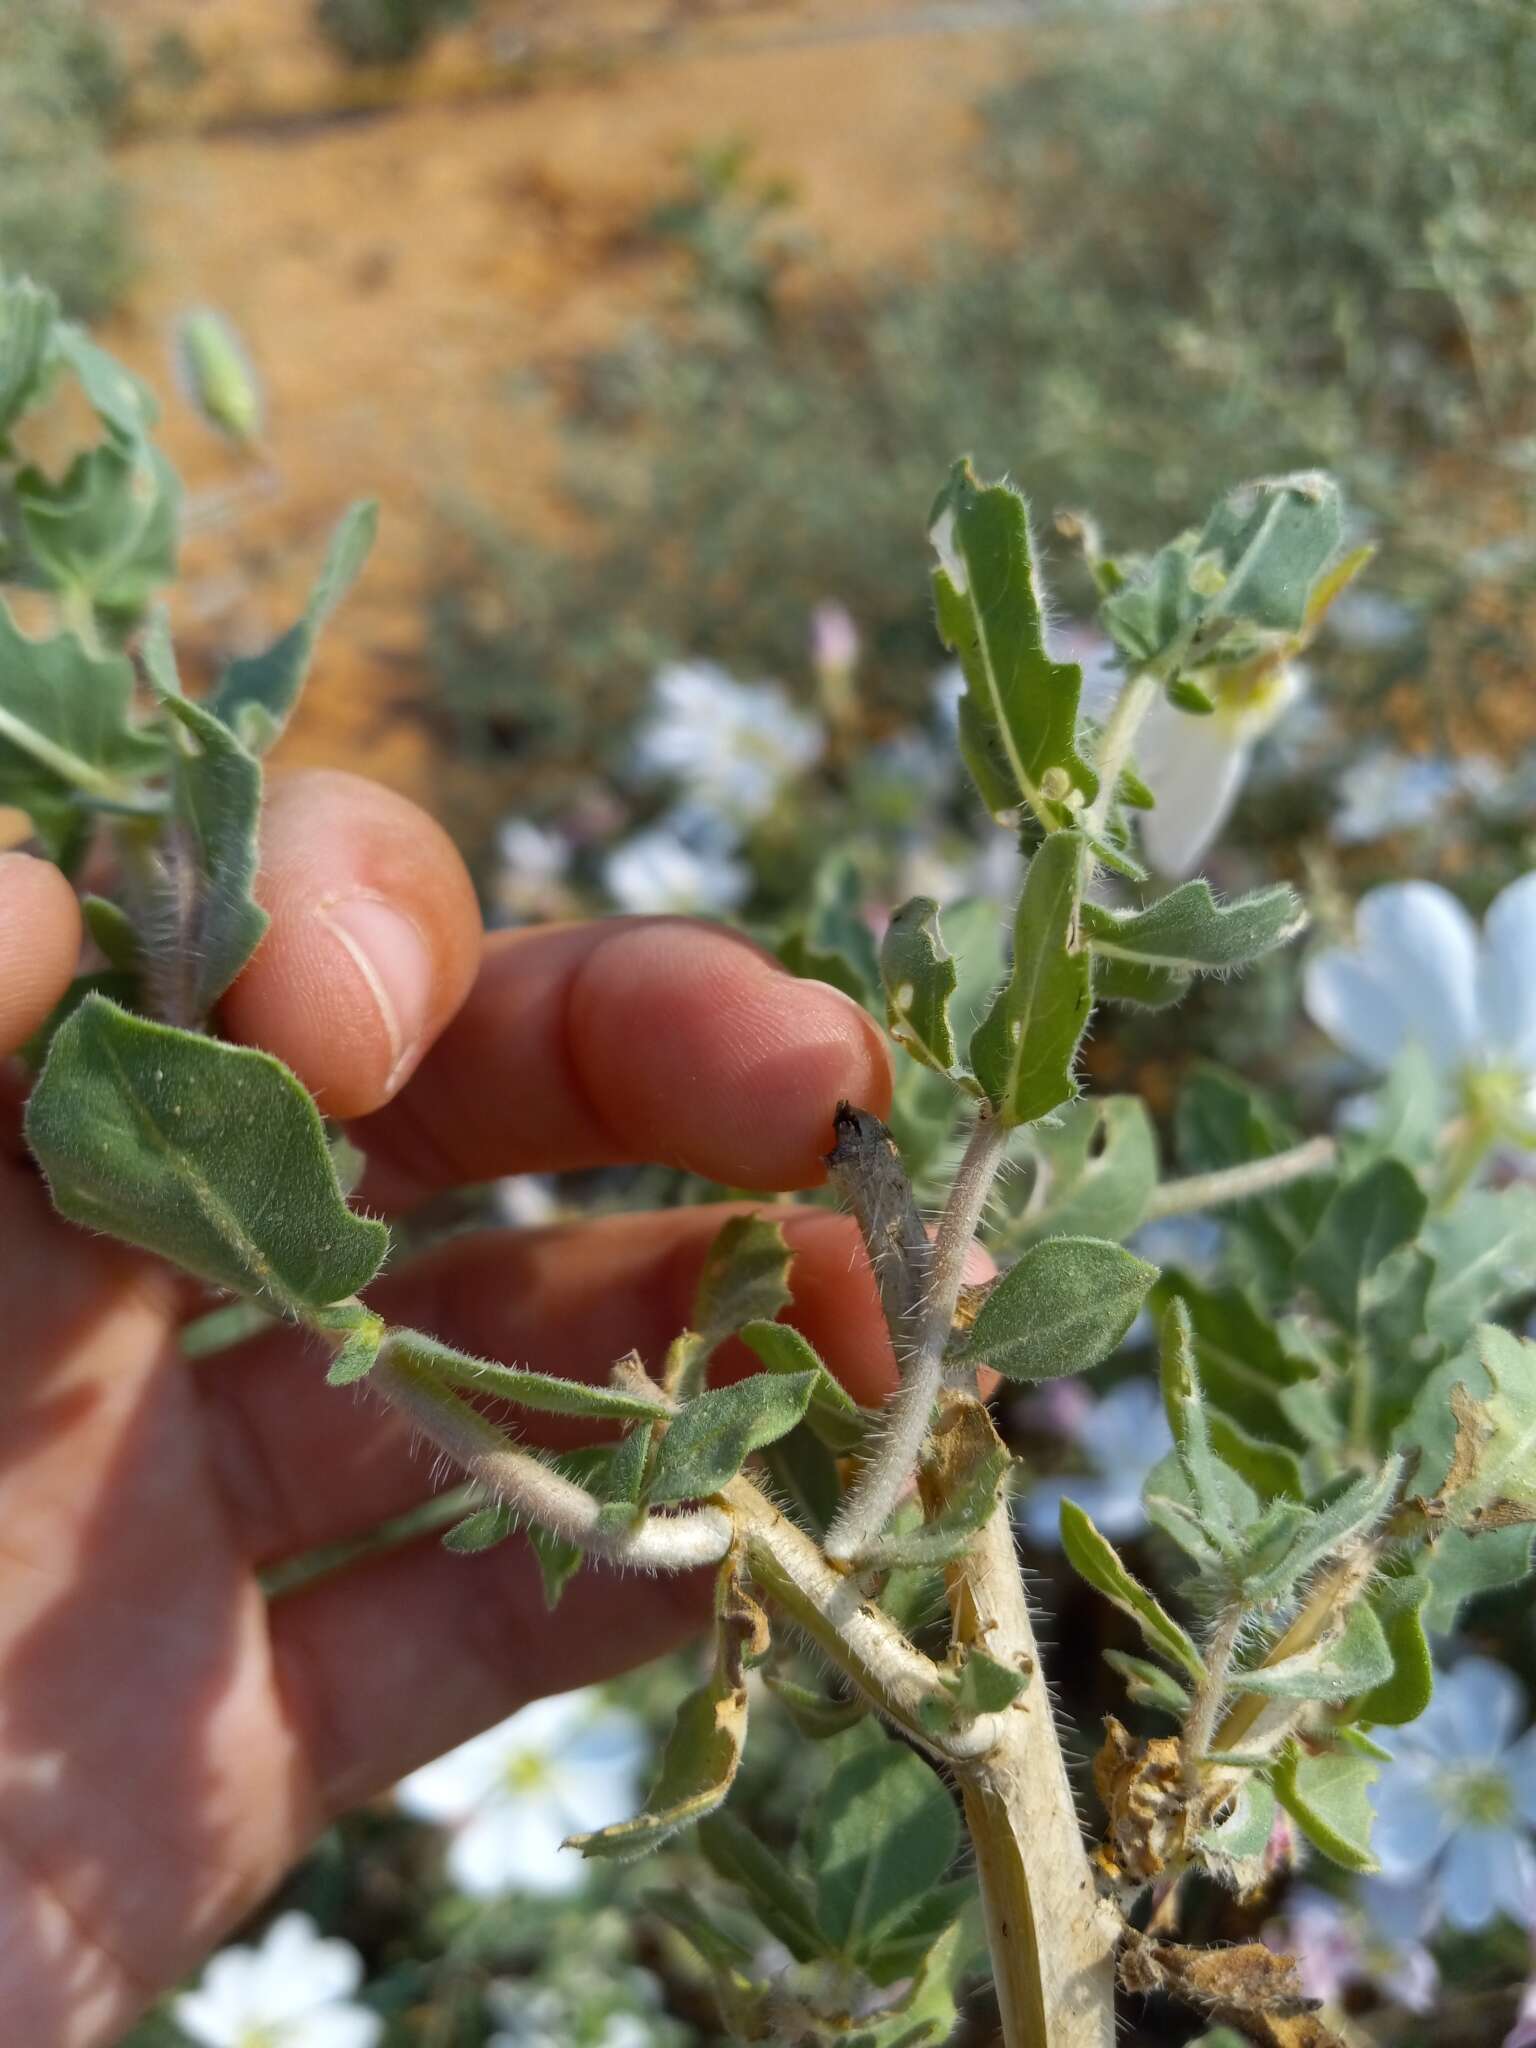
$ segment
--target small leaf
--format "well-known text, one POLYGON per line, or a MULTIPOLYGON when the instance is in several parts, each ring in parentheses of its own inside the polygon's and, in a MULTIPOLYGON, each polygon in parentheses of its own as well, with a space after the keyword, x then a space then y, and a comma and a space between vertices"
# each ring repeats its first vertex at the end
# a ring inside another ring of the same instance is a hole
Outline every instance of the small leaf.
POLYGON ((1360 1333, 1367 1285, 1388 1256, 1417 1237, 1427 1215, 1428 1200, 1410 1170, 1397 1160, 1386 1157, 1337 1188, 1323 1211, 1313 1238, 1296 1267, 1297 1278, 1311 1289, 1331 1318, 1352 1335, 1360 1333))
POLYGON ((1190 1695, 1184 1686, 1161 1667, 1146 1660, 1118 1650, 1103 1651, 1105 1662, 1126 1680, 1127 1694, 1133 1703, 1167 1713, 1181 1721, 1190 1707, 1190 1695))
POLYGON ((180 483, 166 458, 143 438, 107 440, 75 458, 62 479, 55 483, 35 468, 24 469, 14 481, 15 500, 31 568, 51 588, 79 596, 100 612, 132 619, 141 614, 156 592, 175 577, 180 483))
POLYGON ((1221 1864, 1251 1863, 1263 1857, 1269 1845, 1276 1815, 1276 1799, 1273 1790, 1262 1777, 1251 1775, 1242 1782, 1230 1815, 1218 1825, 1204 1830, 1198 1837, 1202 1850, 1221 1864))
POLYGON ((1370 1758, 1343 1749, 1314 1756, 1294 1746, 1275 1769, 1271 1778, 1278 1800, 1312 1843, 1332 1862, 1357 1873, 1371 1873, 1379 1867, 1369 1847, 1374 1813, 1368 1790, 1379 1774, 1379 1766, 1370 1758))
POLYGON ((880 966, 886 1001, 888 1028, 895 1039, 919 1063, 945 1075, 954 1074, 959 1062, 949 1011, 959 981, 955 961, 944 949, 939 927, 937 902, 928 897, 915 897, 895 911, 881 945, 880 966))
POLYGON ((1060 1528, 1063 1551, 1078 1575, 1136 1621, 1151 1648, 1177 1664, 1197 1683, 1205 1679, 1205 1665, 1192 1639, 1126 1569, 1115 1550, 1082 1509, 1069 1498, 1063 1498, 1060 1511, 1060 1528))
POLYGON ((208 709, 230 727, 253 754, 265 753, 279 737, 303 687, 321 630, 359 575, 371 549, 377 531, 378 509, 371 500, 352 504, 337 527, 303 617, 262 653, 230 662, 208 699, 208 709))
POLYGON ((961 750, 988 808, 995 812, 1024 804, 1042 815, 1067 816, 1062 800, 1074 789, 1084 801, 1096 795, 1097 779, 1075 749, 1082 673, 1076 665, 1056 662, 1047 654, 1024 498, 1007 484, 980 485, 968 461, 957 462, 930 515, 930 533, 939 559, 934 579, 939 634, 961 664, 967 687, 959 711, 961 750), (1060 797, 1047 800, 1044 786, 1052 774, 1062 782, 1060 797))
POLYGON ((965 1652, 957 1676, 950 1687, 955 1719, 965 1721, 985 1713, 1001 1712, 1010 1706, 1029 1685, 1030 1673, 998 1662, 981 1650, 973 1647, 965 1652))
POLYGON ((386 1332, 386 1326, 379 1316, 365 1313, 346 1337, 334 1356, 326 1375, 327 1385, 340 1386, 353 1384, 366 1377, 375 1363, 386 1332))
POLYGON ((446 1381, 537 1412, 598 1419, 630 1421, 656 1421, 661 1411, 658 1401, 611 1385, 594 1385, 573 1379, 508 1366, 468 1355, 421 1332, 399 1327, 391 1331, 391 1342, 410 1361, 446 1381))
POLYGON ((1175 1297, 1162 1323, 1161 1385, 1176 1456, 1188 1490, 1190 1505, 1197 1525, 1221 1558, 1236 1559, 1241 1553, 1243 1528, 1255 1503, 1249 1489, 1214 1450, 1195 1358, 1188 1306, 1175 1297))
POLYGON ((1106 1001, 1149 1010, 1161 1010, 1182 1001, 1191 986, 1191 975, 1176 968, 1156 966, 1106 955, 1095 950, 1092 954, 1092 991, 1095 1002, 1106 1001))
POLYGON ((789 1377, 808 1372, 816 1376, 805 1421, 822 1443, 835 1452, 845 1455, 863 1443, 867 1420, 840 1382, 830 1373, 809 1341, 793 1326, 773 1321, 754 1320, 745 1324, 737 1334, 769 1372, 789 1377))
POLYGON ((1478 1190, 1464 1196, 1449 1213, 1432 1219, 1423 1231, 1423 1247, 1435 1263, 1436 1277, 1427 1301, 1428 1333, 1450 1348, 1462 1344, 1477 1324, 1497 1314, 1529 1290, 1536 1263, 1536 1188, 1519 1183, 1501 1190, 1478 1190))
POLYGON ((947 1563, 965 1553, 979 1529, 989 1519, 1012 1462, 1008 1451, 994 1436, 992 1443, 981 1447, 979 1455, 952 1481, 944 1507, 932 1518, 912 1527, 897 1525, 876 1539, 860 1557, 859 1563, 882 1567, 916 1568, 947 1563))
POLYGON ((1298 633, 1307 625, 1315 587, 1339 549, 1342 536, 1342 504, 1337 486, 1324 474, 1308 472, 1247 484, 1227 493, 1213 510, 1199 538, 1196 557, 1215 556, 1223 571, 1221 586, 1205 609, 1206 626, 1216 618, 1246 622, 1274 632, 1298 633))
MULTIPOLYGON (((1276 1562, 1249 1574, 1244 1581, 1248 1597, 1257 1603, 1286 1597, 1307 1574, 1350 1544, 1373 1532, 1390 1507, 1403 1479, 1404 1465, 1400 1456, 1389 1459, 1377 1474, 1363 1473, 1340 1489, 1324 1506, 1299 1518, 1276 1562)), ((1272 1514, 1288 1503, 1276 1503, 1272 1514)))
POLYGON ((997 1115, 1006 1126, 1033 1122, 1076 1097, 1075 1060, 1091 1007, 1091 964, 1087 953, 1074 950, 1086 849, 1079 833, 1063 831, 1050 834, 1031 859, 1016 915, 1013 972, 970 1042, 970 1062, 997 1115))
MULTIPOLYGON (((170 748, 175 825, 162 838, 174 913, 158 979, 174 974, 185 986, 177 989, 174 1012, 192 1022, 205 1016, 247 963, 270 923, 254 896, 262 790, 261 767, 228 727, 201 705, 164 689, 158 692, 164 717, 181 739, 170 748)), ((150 622, 147 644, 169 643, 163 615, 150 622)))
POLYGON ((805 919, 782 939, 777 951, 782 964, 795 976, 825 981, 867 1009, 874 1010, 880 979, 874 936, 862 912, 863 886, 856 864, 845 855, 833 855, 816 869, 805 919))
POLYGON ((646 1809, 637 1817, 590 1833, 573 1835, 563 1846, 576 1847, 585 1857, 627 1860, 643 1855, 686 1826, 717 1810, 723 1803, 735 1778, 746 1734, 747 1704, 745 1689, 730 1685, 718 1671, 710 1682, 690 1694, 680 1705, 646 1809))
POLYGON ((699 1847, 718 1877, 745 1890, 766 1929, 802 1964, 830 1952, 816 1921, 814 1898, 808 1886, 786 1869, 783 1863, 728 1809, 711 1815, 699 1825, 699 1847))
POLYGON ((0 701, 0 800, 30 811, 35 799, 76 794, 129 808, 137 805, 141 783, 164 768, 164 743, 132 722, 134 679, 131 665, 119 655, 94 656, 70 633, 36 641, 21 634, 7 606, 0 602, 0 675, 5 679, 0 701))
POLYGON ((1081 927, 1093 952, 1109 960, 1182 973, 1226 972, 1252 962, 1297 935, 1305 921, 1305 911, 1292 890, 1281 884, 1223 904, 1217 901, 1205 879, 1195 879, 1180 886, 1146 909, 1122 914, 1089 901, 1082 904, 1081 927))
POLYGON ((829 1947, 856 1962, 871 1956, 944 1877, 959 1846, 959 1824, 951 1797, 932 1769, 910 1751, 883 1737, 865 1743, 835 1770, 815 1809, 811 1843, 816 1892, 816 1923, 829 1947))
POLYGON ((272 1056, 137 1018, 94 994, 60 1027, 27 1110, 27 1137, 48 1177, 57 1208, 72 1220, 163 1255, 213 1284, 266 1299, 297 1313, 347 1299, 374 1277, 389 1243, 384 1226, 351 1213, 341 1195, 316 1107, 295 1077, 272 1056))
POLYGON ((1237 1288, 1206 1289, 1177 1271, 1165 1272, 1152 1297, 1154 1310, 1162 1310, 1173 1297, 1183 1300, 1190 1314, 1198 1369, 1207 1400, 1262 1442, 1303 1449, 1305 1442, 1282 1398, 1286 1390, 1314 1377, 1317 1368, 1285 1351, 1272 1321, 1261 1315, 1237 1288))
POLYGON ((704 1263, 695 1299, 693 1323, 712 1349, 749 1322, 773 1321, 791 1299, 788 1276, 792 1258, 780 1223, 759 1215, 743 1215, 729 1219, 716 1236, 704 1263))
POLYGON ((504 1503, 496 1503, 476 1510, 450 1528, 442 1538, 443 1548, 457 1554, 476 1554, 499 1545, 515 1533, 517 1522, 516 1512, 504 1503))
POLYGON ((1251 1670, 1234 1671, 1228 1680, 1233 1689, 1282 1699, 1320 1701, 1337 1705, 1369 1693, 1392 1678, 1393 1658, 1380 1622, 1369 1603, 1362 1600, 1353 1605, 1338 1636, 1303 1652, 1251 1670))
POLYGON ((707 1497, 727 1485, 740 1469, 746 1457, 783 1436, 804 1417, 817 1381, 815 1372, 781 1376, 762 1372, 726 1387, 706 1391, 688 1403, 667 1428, 656 1452, 646 1491, 647 1501, 659 1503, 707 1497))
POLYGON ((25 278, 0 281, 0 445, 4 444, 12 426, 40 394, 44 382, 58 309, 54 295, 25 278))
POLYGON ((915 1975, 932 1949, 953 1927, 976 1898, 976 1886, 972 1878, 961 1878, 937 1886, 873 1948, 865 1960, 865 1969, 872 1982, 882 1987, 915 1975))
POLYGON ((1392 1674, 1355 1703, 1360 1720, 1373 1725, 1400 1726, 1417 1720, 1429 1704, 1433 1692, 1434 1671, 1422 1613, 1432 1587, 1423 1573, 1400 1568, 1374 1591, 1371 1599, 1392 1659, 1392 1674))
POLYGON ((123 975, 136 975, 143 963, 138 936, 132 921, 118 904, 100 896, 87 894, 79 900, 89 938, 112 969, 123 975))
POLYGON ((868 1716, 868 1704, 860 1697, 833 1698, 765 1670, 762 1680, 770 1693, 780 1702, 799 1733, 813 1740, 827 1740, 841 1734, 868 1716))
POLYGON ((1044 1180, 1043 1203, 1031 1185, 1027 1218, 1029 1239, 1077 1235, 1121 1242, 1141 1224, 1158 1176, 1156 1140, 1148 1110, 1137 1096, 1083 1097, 1029 1132, 1028 1143, 1037 1160, 1036 1175, 1044 1180))
MULTIPOLYGON (((637 1500, 651 1434, 650 1428, 640 1428, 617 1447, 591 1446, 554 1455, 546 1461, 561 1475, 584 1487, 601 1501, 629 1506, 637 1500)), ((527 1531, 539 1570, 546 1611, 556 1611, 568 1583, 585 1563, 585 1553, 578 1547, 533 1522, 527 1531)))
POLYGON ((959 1358, 985 1363, 1009 1379, 1038 1381, 1087 1370, 1112 1354, 1129 1330, 1157 1276, 1157 1269, 1117 1245, 1091 1238, 1050 1237, 1032 1245, 988 1293, 959 1358))

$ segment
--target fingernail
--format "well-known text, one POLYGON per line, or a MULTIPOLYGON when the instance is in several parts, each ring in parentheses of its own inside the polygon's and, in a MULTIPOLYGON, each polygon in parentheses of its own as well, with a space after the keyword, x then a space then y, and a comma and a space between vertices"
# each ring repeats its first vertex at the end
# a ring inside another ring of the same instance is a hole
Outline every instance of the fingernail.
POLYGON ((426 1027, 432 980, 432 962, 425 940, 416 925, 394 905, 380 898, 358 896, 324 905, 319 915, 347 951, 370 988, 388 1036, 391 1063, 385 1090, 392 1091, 419 1053, 426 1027))

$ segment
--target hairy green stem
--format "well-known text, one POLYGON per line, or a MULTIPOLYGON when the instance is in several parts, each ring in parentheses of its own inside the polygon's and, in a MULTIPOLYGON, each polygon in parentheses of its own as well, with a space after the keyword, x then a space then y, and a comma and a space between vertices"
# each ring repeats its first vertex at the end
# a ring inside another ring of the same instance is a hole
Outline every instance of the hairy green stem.
POLYGON ((967 1260, 1012 1130, 984 1109, 979 1115, 949 1197, 933 1248, 919 1340, 903 1369, 901 1383, 888 1408, 879 1442, 843 1501, 826 1538, 827 1556, 840 1563, 853 1563, 882 1530, 915 1472, 943 1379, 944 1359, 967 1260))
POLYGON ((1328 1172, 1337 1161, 1338 1149, 1335 1139, 1321 1135, 1277 1155, 1237 1166, 1165 1182, 1153 1191, 1142 1218, 1144 1222, 1219 1207, 1276 1190, 1294 1182, 1328 1172))
POLYGON ((1244 1608, 1236 1601, 1219 1615, 1203 1654, 1207 1673, 1197 1688, 1181 1731, 1182 1781, 1186 1796, 1192 1795, 1198 1787, 1203 1762, 1211 1750, 1216 1727, 1225 1700, 1233 1656, 1244 1618, 1244 1608))
POLYGON ((1085 829, 1092 834, 1101 833, 1107 821, 1121 774, 1128 763, 1139 728, 1156 699, 1160 686, 1158 678, 1150 673, 1142 673, 1130 680, 1122 691, 1104 727, 1094 765, 1099 778, 1098 793, 1084 820, 1085 829))

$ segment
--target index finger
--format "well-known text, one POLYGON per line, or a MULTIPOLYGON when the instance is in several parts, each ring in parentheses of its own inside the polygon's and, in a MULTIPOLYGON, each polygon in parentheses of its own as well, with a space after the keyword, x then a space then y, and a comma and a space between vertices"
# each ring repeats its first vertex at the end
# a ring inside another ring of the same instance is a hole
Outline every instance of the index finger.
POLYGON ((475 987, 400 1097, 356 1129, 372 1168, 367 1199, 396 1207, 438 1188, 515 1174, 647 1161, 675 1166, 731 1187, 771 1192, 819 1184, 836 1104, 845 1098, 884 1114, 892 1080, 882 1035, 866 1011, 827 984, 796 979, 760 949, 729 931, 681 919, 617 918, 503 934, 490 940, 475 987))

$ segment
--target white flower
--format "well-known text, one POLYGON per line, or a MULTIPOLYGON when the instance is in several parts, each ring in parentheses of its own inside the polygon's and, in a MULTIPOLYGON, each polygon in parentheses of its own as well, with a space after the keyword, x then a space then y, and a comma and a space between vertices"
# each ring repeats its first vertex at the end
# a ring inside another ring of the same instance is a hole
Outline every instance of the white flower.
POLYGON ((1304 1004, 1316 1025, 1370 1068, 1384 1073, 1408 1044, 1420 1046, 1440 1077, 1456 1085, 1470 1110, 1504 1136, 1530 1143, 1524 1120, 1536 1115, 1536 876, 1535 871, 1503 889, 1487 911, 1481 935, 1457 899, 1438 885, 1421 882, 1391 884, 1366 893, 1356 907, 1354 946, 1327 948, 1309 961, 1304 980, 1304 1004))
POLYGON ((578 1853, 560 1846, 570 1834, 594 1830, 631 1816, 642 1803, 641 1777, 649 1752, 642 1728, 632 1715, 606 1707, 594 1689, 541 1700, 408 1777, 396 1790, 397 1801, 409 1814, 453 1829, 445 1860, 448 1874, 461 1891, 480 1898, 515 1890, 547 1894, 568 1893, 581 1886, 584 1866, 578 1853))
POLYGON ((535 1228, 552 1222, 559 1214, 560 1206, 552 1176, 525 1174, 503 1177, 495 1183, 493 1192, 496 1210, 503 1221, 517 1228, 535 1228))
POLYGON ((603 883, 617 908, 635 914, 721 914, 737 908, 752 889, 751 869, 735 856, 735 833, 728 821, 699 807, 680 807, 609 852, 602 865, 603 883))
POLYGON ((644 777, 677 782, 691 798, 748 821, 768 813, 785 783, 815 763, 826 739, 819 721, 794 709, 782 690, 773 684, 743 685, 714 663, 694 662, 663 667, 652 683, 652 711, 634 736, 633 766, 644 777))
POLYGON ((1353 1985, 1376 1983, 1401 2006, 1412 2012, 1426 2012, 1432 2007, 1439 1975, 1432 1957, 1418 1938, 1390 1936, 1328 1894, 1305 1885, 1293 1887, 1287 1898, 1283 1918, 1266 1931, 1266 1941, 1295 1957, 1305 1996, 1337 2007, 1353 1985))
MULTIPOLYGON (((1148 1380, 1127 1380, 1097 1400, 1077 1381, 1061 1383, 1068 1396, 1056 1412, 1064 1434, 1070 1437, 1093 1469, 1087 1475, 1057 1475, 1038 1480, 1022 1503, 1019 1518, 1027 1535, 1039 1547, 1058 1544, 1060 1504, 1064 1496, 1076 1502, 1110 1541, 1129 1539, 1147 1526, 1141 1491, 1149 1473, 1173 1447, 1159 1388, 1148 1380)), ((1055 1388, 1043 1389, 1048 1398, 1055 1388)))
POLYGON ((860 638, 856 623, 845 605, 835 599, 821 602, 813 609, 811 625, 811 656, 813 666, 819 674, 846 675, 856 666, 860 651, 860 638))
POLYGON ((1216 700, 1215 711, 1202 715, 1183 712, 1160 694, 1140 727, 1135 749, 1135 767, 1157 802, 1154 810, 1137 813, 1142 846, 1150 865, 1167 878, 1178 879, 1190 873, 1225 824, 1245 778, 1255 747, 1304 693, 1306 676, 1299 663, 1285 662, 1204 678, 1216 700))
POLYGON ((1381 747, 1352 763, 1339 780, 1338 791, 1342 800, 1332 822, 1331 835, 1338 844, 1365 844, 1391 833, 1429 824, 1458 792, 1461 780, 1456 764, 1441 759, 1414 757, 1381 747))
POLYGON ((571 848, 562 835, 520 818, 508 818, 497 829, 497 851, 501 869, 508 878, 521 885, 546 887, 564 876, 570 864, 571 848))
POLYGON ((304 1913, 289 1912, 274 1921, 257 1947, 234 1946, 217 1953, 207 1965, 196 1988, 173 1999, 171 2012, 180 2030, 205 2048, 373 2048, 384 2032, 381 2017, 351 2001, 364 1977, 361 1956, 344 1940, 322 1938, 314 1922, 304 1913))
POLYGON ((1390 1914, 1393 1893, 1406 1894, 1430 1926, 1441 1919, 1466 1932, 1489 1926, 1502 1912, 1528 1925, 1536 1911, 1536 1858, 1530 1838, 1536 1819, 1536 1729, 1513 1739, 1525 1716, 1525 1691, 1511 1672, 1489 1659, 1470 1655, 1439 1677, 1432 1702, 1417 1722, 1399 1730, 1376 1731, 1393 1756, 1370 1791, 1377 1818, 1371 1842, 1381 1866, 1383 1880, 1366 1889, 1374 1916, 1390 1914))

